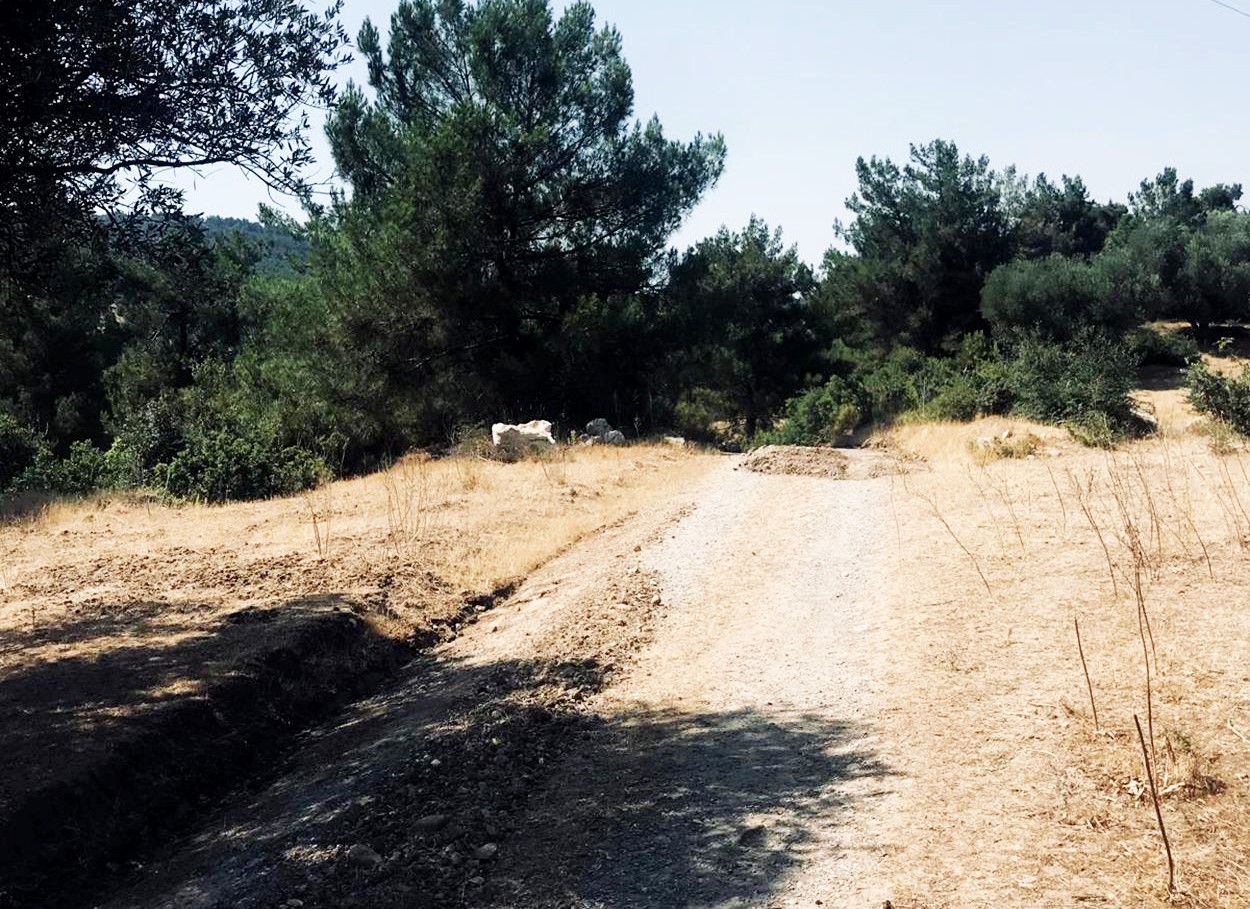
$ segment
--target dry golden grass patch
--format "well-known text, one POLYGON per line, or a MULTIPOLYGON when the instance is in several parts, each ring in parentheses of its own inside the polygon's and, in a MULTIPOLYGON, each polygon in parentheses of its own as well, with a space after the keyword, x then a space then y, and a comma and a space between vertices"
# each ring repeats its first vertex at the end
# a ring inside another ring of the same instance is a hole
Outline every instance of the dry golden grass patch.
MULTIPOLYGON (((221 506, 167 505, 123 495, 101 496, 78 502, 54 501, 31 515, 0 526, 3 579, 9 592, 0 614, 0 627, 21 627, 29 614, 13 618, 15 607, 34 606, 37 617, 59 618, 57 606, 67 599, 135 598, 135 582, 176 599, 237 598, 240 588, 249 590, 247 569, 253 562, 266 578, 274 560, 304 564, 321 590, 336 578, 348 583, 358 580, 363 567, 421 571, 444 588, 480 593, 529 571, 584 534, 667 496, 670 487, 700 475, 716 458, 663 446, 563 450, 554 456, 511 464, 469 457, 434 460, 422 455, 410 455, 386 471, 333 484, 290 498, 221 506), (88 562, 94 584, 57 585, 57 577, 68 572, 80 580, 88 562), (138 575, 124 569, 138 561, 145 567, 138 575), (198 561, 203 571, 186 571, 187 563, 198 561)), ((282 594, 259 583, 258 593, 282 594)), ((305 584, 286 593, 308 592, 305 584)))
POLYGON ((1108 452, 1080 448, 1054 429, 992 419, 969 425, 901 426, 889 440, 923 457, 929 467, 894 480, 900 560, 896 599, 906 607, 910 643, 902 644, 890 671, 913 751, 904 772, 914 777, 916 837, 903 850, 912 856, 897 905, 965 905, 1250 906, 1250 543, 1250 455, 1215 454, 1203 436, 1172 431, 1108 452), (980 459, 968 445, 1007 431, 1040 439, 1037 450, 1027 458, 980 459), (1167 865, 1133 716, 1140 718, 1176 866, 1176 891, 1167 892, 1167 865), (1078 620, 1090 685, 1075 640, 1078 620))

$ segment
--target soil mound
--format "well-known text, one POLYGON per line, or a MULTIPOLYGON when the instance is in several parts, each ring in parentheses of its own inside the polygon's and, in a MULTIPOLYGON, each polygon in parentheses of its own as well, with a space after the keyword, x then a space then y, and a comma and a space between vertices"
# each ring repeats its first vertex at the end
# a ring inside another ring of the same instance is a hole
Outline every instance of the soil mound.
POLYGON ((740 468, 764 474, 806 476, 834 479, 870 479, 904 472, 900 460, 885 452, 862 449, 840 449, 824 447, 809 447, 778 445, 768 445, 749 453, 740 464, 740 468))
POLYGON ((811 476, 827 478, 844 478, 848 470, 849 460, 845 453, 837 449, 774 445, 758 448, 746 456, 740 466, 745 469, 759 473, 770 474, 811 476))

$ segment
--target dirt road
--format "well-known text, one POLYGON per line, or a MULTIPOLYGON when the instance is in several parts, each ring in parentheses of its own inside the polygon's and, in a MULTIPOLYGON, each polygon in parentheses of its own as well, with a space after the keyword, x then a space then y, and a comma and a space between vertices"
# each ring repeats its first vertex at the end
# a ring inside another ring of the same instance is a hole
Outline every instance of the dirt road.
POLYGON ((516 884, 516 893, 496 892, 496 904, 531 903, 523 895, 537 886, 541 904, 609 906, 710 906, 773 905, 880 906, 890 893, 877 861, 891 846, 885 823, 898 786, 881 754, 874 669, 885 652, 884 533, 889 512, 887 480, 843 481, 725 471, 713 477, 696 509, 642 556, 643 565, 659 574, 667 613, 630 676, 606 690, 594 705, 609 721, 592 748, 578 750, 535 803, 530 827, 540 833, 500 869, 516 884))
POLYGON ((891 850, 890 807, 901 785, 882 749, 876 668, 887 647, 888 598, 881 589, 890 523, 890 481, 771 476, 739 470, 728 460, 697 489, 662 509, 612 527, 549 564, 461 637, 413 666, 405 682, 306 737, 290 766, 260 791, 236 799, 199 833, 138 871, 109 906, 598 906, 879 905, 890 895, 878 861, 891 850))

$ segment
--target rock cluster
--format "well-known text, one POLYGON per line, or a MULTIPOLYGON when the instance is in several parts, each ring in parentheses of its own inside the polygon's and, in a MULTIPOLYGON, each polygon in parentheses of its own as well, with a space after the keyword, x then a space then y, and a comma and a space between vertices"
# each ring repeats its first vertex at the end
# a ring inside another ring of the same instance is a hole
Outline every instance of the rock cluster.
POLYGON ((596 418, 586 423, 585 432, 577 437, 577 441, 581 444, 598 444, 621 445, 625 444, 626 439, 623 433, 613 428, 605 418, 596 418))

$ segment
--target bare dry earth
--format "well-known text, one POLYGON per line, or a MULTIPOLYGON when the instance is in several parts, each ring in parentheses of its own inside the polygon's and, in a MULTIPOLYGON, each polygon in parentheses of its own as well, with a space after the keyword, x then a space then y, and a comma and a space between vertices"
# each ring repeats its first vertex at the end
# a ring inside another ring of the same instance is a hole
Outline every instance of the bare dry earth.
MULTIPOLYGON (((508 855, 499 872, 505 880, 486 903, 497 905, 610 906, 881 905, 892 891, 886 870, 898 833, 889 827, 906 784, 889 766, 889 737, 879 721, 886 703, 879 670, 888 651, 892 609, 887 589, 889 481, 836 481, 787 474, 807 472, 818 455, 803 451, 791 470, 776 470, 777 454, 765 460, 772 475, 724 471, 709 482, 697 509, 643 556, 643 566, 658 573, 668 612, 632 674, 598 698, 593 707, 609 719, 593 748, 577 750, 534 803, 531 841, 508 855)), ((844 466, 881 460, 869 452, 824 453, 844 466)))
POLYGON ((1209 438, 1168 425, 1162 436, 1110 453, 1079 448, 1057 430, 996 420, 963 426, 903 427, 889 439, 908 470, 877 452, 830 453, 826 467, 772 452, 762 474, 717 466, 694 492, 682 491, 546 564, 512 598, 412 670, 406 683, 309 736, 291 770, 273 786, 229 806, 195 838, 141 871, 109 907, 330 906, 702 907, 863 906, 926 907, 1250 906, 1250 613, 1249 609, 1250 472, 1245 451, 1211 450, 1209 438), (1156 772, 1177 869, 1172 893, 1132 716, 1153 717, 1156 772), (1010 432, 1009 440, 1038 437, 1003 461, 977 456, 977 438, 1010 432), (1095 729, 1072 621, 1080 619, 1100 724, 1095 729), (1156 642, 1143 652, 1133 580, 1138 577, 1156 642), (1151 702, 1144 696, 1144 667, 1151 667, 1151 702))
POLYGON ((308 736, 291 770, 264 791, 225 809, 205 830, 138 874, 109 907, 513 905, 763 905, 785 896, 828 905, 880 903, 889 891, 878 864, 891 847, 882 824, 897 784, 881 756, 874 664, 886 641, 888 600, 881 592, 889 481, 844 482, 736 471, 727 462, 700 488, 593 538, 534 574, 510 600, 413 668, 405 683, 308 736))
POLYGON ((503 589, 596 529, 667 501, 717 460, 665 446, 563 449, 550 458, 509 464, 465 456, 436 461, 415 453, 386 471, 325 486, 302 496, 221 506, 170 506, 125 494, 52 502, 28 511, 20 501, 0 501, 0 754, 0 906, 68 905, 74 893, 100 891, 115 870, 146 861, 147 848, 194 822, 242 781, 270 777, 293 736, 363 695, 377 693, 413 653, 453 636, 503 589))

